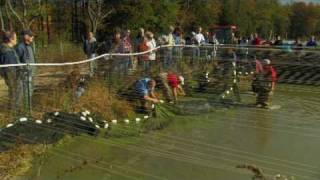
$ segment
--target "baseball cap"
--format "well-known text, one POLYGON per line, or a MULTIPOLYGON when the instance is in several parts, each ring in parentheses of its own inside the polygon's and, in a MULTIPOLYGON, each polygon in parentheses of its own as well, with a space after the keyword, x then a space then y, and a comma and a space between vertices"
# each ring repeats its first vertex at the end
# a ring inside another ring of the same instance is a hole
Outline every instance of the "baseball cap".
POLYGON ((263 64, 267 65, 271 64, 271 61, 268 59, 264 59, 263 62, 263 64))

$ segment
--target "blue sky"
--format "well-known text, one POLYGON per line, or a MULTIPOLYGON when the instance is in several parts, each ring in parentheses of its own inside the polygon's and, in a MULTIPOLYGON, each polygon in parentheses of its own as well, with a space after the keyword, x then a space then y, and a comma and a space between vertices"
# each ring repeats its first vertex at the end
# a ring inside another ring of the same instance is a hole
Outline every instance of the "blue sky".
POLYGON ((320 3, 320 0, 280 0, 283 1, 285 3, 292 2, 290 1, 296 2, 300 1, 301 2, 311 2, 320 3))

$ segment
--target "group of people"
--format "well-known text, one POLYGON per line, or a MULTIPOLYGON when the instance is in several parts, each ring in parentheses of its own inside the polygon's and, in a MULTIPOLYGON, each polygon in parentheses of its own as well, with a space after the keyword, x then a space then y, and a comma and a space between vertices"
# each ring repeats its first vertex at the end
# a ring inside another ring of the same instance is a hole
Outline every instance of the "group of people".
MULTIPOLYGON (((259 46, 263 45, 274 46, 280 46, 289 45, 289 44, 286 44, 280 35, 276 35, 273 39, 267 40, 265 40, 260 37, 259 37, 258 33, 253 33, 255 34, 251 34, 250 37, 246 38, 242 37, 235 37, 233 33, 233 36, 232 41, 234 44, 245 45, 250 45, 259 46)), ((311 36, 311 37, 306 43, 302 43, 302 41, 298 38, 297 37, 292 45, 296 47, 300 47, 304 46, 309 47, 317 47, 318 45, 317 41, 315 36, 311 36)))
MULTIPOLYGON (((7 84, 8 90, 9 105, 8 109, 14 114, 20 113, 22 104, 26 104, 30 99, 33 93, 33 76, 35 72, 35 68, 30 67, 26 66, 8 66, 6 67, 0 67, 0 74, 5 81, 6 86, 7 84), (25 101, 23 102, 24 97, 25 101)), ((0 47, 0 64, 3 65, 22 64, 26 64, 35 63, 36 61, 33 45, 34 35, 31 30, 25 30, 21 32, 21 41, 22 42, 18 43, 17 36, 16 32, 8 31, 3 33, 2 38, 2 43, 0 47)))
MULTIPOLYGON (((156 41, 154 34, 150 31, 146 31, 141 27, 136 38, 132 40, 131 32, 128 28, 122 32, 116 32, 113 38, 112 45, 109 50, 110 53, 129 53, 150 51, 147 53, 143 53, 136 58, 129 56, 125 56, 121 57, 115 61, 116 65, 120 70, 127 71, 130 67, 140 63, 145 71, 150 69, 157 59, 156 50, 157 45, 166 45, 162 52, 163 56, 163 60, 164 70, 168 70, 173 65, 173 53, 179 53, 180 48, 174 45, 187 45, 220 44, 215 35, 208 32, 203 33, 203 29, 199 26, 195 32, 192 32, 189 36, 185 36, 181 28, 170 26, 166 34, 162 35, 156 41)), ((25 30, 21 32, 22 41, 18 44, 17 41, 17 34, 14 32, 3 32, 2 43, 0 50, 0 64, 5 65, 11 64, 32 63, 36 63, 34 51, 32 46, 34 35, 31 30, 25 30)), ((10 110, 19 110, 18 106, 22 104, 23 97, 31 97, 33 90, 33 76, 35 72, 35 68, 27 68, 27 66, 17 66, 13 67, 5 67, 1 68, 1 75, 5 80, 8 90, 10 102, 10 110)), ((166 78, 162 77, 163 83, 168 85, 172 90, 170 90, 173 97, 172 101, 176 101, 179 94, 184 94, 183 90, 181 86, 182 78, 172 72, 167 71, 166 78)), ((144 100, 156 102, 155 96, 151 93, 146 92, 152 92, 156 83, 151 79, 144 79, 136 86, 138 94, 142 95, 144 100), (146 98, 144 95, 149 94, 146 98)), ((92 32, 89 32, 86 39, 83 44, 83 49, 88 58, 94 58, 97 54, 98 43, 92 32)), ((260 70, 256 72, 255 85, 262 76, 269 76, 271 71, 271 80, 275 81, 273 75, 272 68, 267 68, 266 72, 263 66, 260 70)), ((257 45, 262 44, 262 40, 255 34, 250 43, 257 45)), ((93 73, 98 67, 95 60, 90 63, 90 72, 93 73)), ((263 96, 265 97, 266 92, 258 91, 259 102, 264 102, 263 96)), ((312 40, 306 45, 311 46, 317 45, 314 36, 312 40)), ((274 44, 281 44, 279 37, 274 44)), ((266 103, 258 103, 264 107, 266 103)), ((267 91, 272 91, 274 85, 272 89, 267 91)))
POLYGON ((183 76, 179 75, 173 71, 170 70, 159 73, 156 77, 152 78, 144 78, 140 79, 133 84, 133 89, 132 94, 129 95, 130 100, 139 101, 138 109, 144 111, 149 111, 152 104, 157 104, 161 102, 159 94, 155 93, 156 87, 161 90, 162 94, 161 95, 164 100, 169 103, 173 104, 177 102, 179 96, 186 96, 183 88, 184 80, 183 76))

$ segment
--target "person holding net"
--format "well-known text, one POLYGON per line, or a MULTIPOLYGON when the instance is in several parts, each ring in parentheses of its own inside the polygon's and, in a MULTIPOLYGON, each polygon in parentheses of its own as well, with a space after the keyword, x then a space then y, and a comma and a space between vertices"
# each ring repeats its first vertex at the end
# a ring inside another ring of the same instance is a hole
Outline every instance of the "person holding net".
POLYGON ((181 76, 179 76, 175 73, 171 71, 169 71, 167 75, 167 80, 170 88, 172 92, 174 101, 170 102, 173 103, 178 101, 178 97, 179 95, 184 96, 185 94, 185 93, 181 85, 185 84, 184 83, 184 78, 181 76))
POLYGON ((141 105, 141 110, 145 111, 149 110, 149 106, 148 105, 149 103, 154 104, 156 104, 160 102, 160 101, 157 96, 156 96, 154 91, 156 86, 156 81, 150 78, 145 78, 138 80, 135 84, 135 92, 137 100, 140 101, 141 105))
POLYGON ((268 108, 270 105, 270 101, 272 93, 273 94, 275 87, 277 77, 276 70, 272 67, 271 62, 269 59, 265 59, 262 61, 262 65, 263 67, 262 72, 257 75, 257 92, 256 107, 263 108, 268 108))

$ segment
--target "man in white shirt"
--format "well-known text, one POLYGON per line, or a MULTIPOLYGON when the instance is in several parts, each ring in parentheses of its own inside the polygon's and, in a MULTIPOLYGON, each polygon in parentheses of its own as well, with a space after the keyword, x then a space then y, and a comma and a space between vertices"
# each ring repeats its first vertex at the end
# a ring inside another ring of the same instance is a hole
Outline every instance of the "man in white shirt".
POLYGON ((195 36, 195 39, 198 45, 202 45, 201 44, 205 43, 205 39, 203 34, 202 33, 202 29, 203 28, 199 27, 195 36))
MULTIPOLYGON (((148 38, 147 45, 149 50, 155 49, 156 47, 156 41, 155 41, 153 33, 149 32, 147 32, 146 34, 147 40, 148 38)), ((156 59, 156 55, 155 51, 153 51, 149 53, 149 60, 151 61, 155 61, 156 59)))

